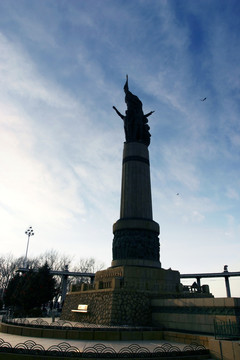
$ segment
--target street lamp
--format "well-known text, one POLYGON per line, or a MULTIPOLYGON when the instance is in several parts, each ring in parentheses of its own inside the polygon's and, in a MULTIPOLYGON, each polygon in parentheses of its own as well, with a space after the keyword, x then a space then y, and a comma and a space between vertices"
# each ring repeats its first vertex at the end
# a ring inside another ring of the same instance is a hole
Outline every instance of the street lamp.
POLYGON ((25 233, 28 237, 26 252, 26 253, 24 261, 24 268, 27 268, 27 257, 29 244, 30 236, 33 236, 34 234, 34 232, 31 226, 25 231, 25 233))

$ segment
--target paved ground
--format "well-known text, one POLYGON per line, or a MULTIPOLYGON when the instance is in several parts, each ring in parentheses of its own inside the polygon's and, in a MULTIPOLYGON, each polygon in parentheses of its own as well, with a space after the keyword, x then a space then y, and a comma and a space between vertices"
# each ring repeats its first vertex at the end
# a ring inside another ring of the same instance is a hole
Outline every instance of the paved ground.
MULTIPOLYGON (((107 341, 96 341, 74 340, 67 340, 59 339, 29 337, 19 336, 4 333, 0 333, 0 338, 6 342, 10 343, 13 348, 19 343, 23 343, 28 340, 31 340, 38 344, 42 345, 46 349, 53 345, 57 345, 63 342, 67 342, 71 346, 77 347, 81 351, 88 347, 92 347, 97 344, 101 343, 108 347, 115 349, 118 353, 119 350, 132 344, 137 344, 141 347, 144 347, 150 350, 154 350, 157 346, 161 346, 167 342, 165 341, 107 341)), ((182 350, 187 344, 175 343, 171 342, 171 346, 176 346, 182 350)))
MULTIPOLYGON (((71 346, 77 347, 81 351, 88 347, 92 347, 97 344, 104 344, 105 346, 113 348, 115 351, 119 352, 120 349, 127 347, 133 344, 137 344, 141 347, 144 347, 151 351, 153 351, 156 347, 161 346, 169 342, 163 340, 143 341, 134 340, 132 341, 98 341, 76 340, 70 340, 46 338, 32 337, 19 336, 0 332, 0 338, 2 339, 0 342, 4 341, 8 343, 13 347, 20 343, 23 343, 28 340, 31 340, 38 344, 42 345, 46 349, 53 345, 58 345, 63 342, 67 342, 71 346)), ((180 343, 171 342, 170 345, 177 346, 181 351, 187 344, 180 343)), ((43 320, 48 321, 49 323, 53 320, 50 318, 44 318, 43 320)), ((29 319, 31 321, 35 319, 29 319)))

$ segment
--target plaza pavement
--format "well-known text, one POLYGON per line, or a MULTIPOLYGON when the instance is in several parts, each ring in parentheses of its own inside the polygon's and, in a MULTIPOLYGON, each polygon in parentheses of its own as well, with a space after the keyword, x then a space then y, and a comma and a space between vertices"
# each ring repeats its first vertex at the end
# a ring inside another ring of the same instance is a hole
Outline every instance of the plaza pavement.
MULTIPOLYGON (((133 344, 137 344, 141 347, 147 348, 149 351, 153 351, 156 347, 161 346, 167 343, 173 346, 177 346, 181 350, 187 345, 183 343, 171 342, 164 340, 159 340, 141 341, 137 340, 127 341, 108 341, 100 340, 96 341, 90 340, 77 340, 49 338, 22 336, 16 335, 0 332, 0 338, 5 342, 9 343, 13 347, 20 343, 23 343, 28 340, 32 340, 37 344, 42 345, 46 349, 53 345, 58 345, 61 343, 65 342, 72 346, 77 347, 82 352, 85 348, 92 347, 97 344, 104 344, 105 346, 113 348, 118 353, 122 348, 127 347, 133 344)), ((51 323, 52 319, 50 318, 44 318, 42 319, 51 323)), ((31 318, 30 321, 35 320, 31 318)), ((56 321, 59 319, 57 318, 54 320, 56 321)))

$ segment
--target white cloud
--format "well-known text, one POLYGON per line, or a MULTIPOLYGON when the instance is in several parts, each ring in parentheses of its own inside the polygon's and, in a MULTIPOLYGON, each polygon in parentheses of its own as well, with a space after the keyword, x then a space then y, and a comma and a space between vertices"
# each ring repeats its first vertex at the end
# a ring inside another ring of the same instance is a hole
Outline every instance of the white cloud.
POLYGON ((194 159, 192 149, 188 149, 188 148, 179 143, 174 144, 176 145, 166 146, 162 147, 162 155, 167 165, 167 177, 179 183, 179 186, 183 186, 187 188, 191 191, 195 191, 198 190, 200 183, 197 173, 197 170, 194 164, 194 159))
POLYGON ((205 218, 206 217, 199 212, 200 211, 194 210, 189 215, 185 215, 183 216, 183 220, 186 224, 190 222, 197 223, 202 223, 205 218))
POLYGON ((236 189, 228 187, 226 192, 226 196, 230 199, 237 200, 239 199, 239 191, 236 190, 236 189))
POLYGON ((2 34, 0 34, 0 77, 1 91, 4 95, 9 94, 9 97, 13 97, 13 100, 16 96, 20 97, 21 101, 27 101, 29 102, 33 100, 42 101, 46 104, 59 109, 63 107, 74 110, 77 104, 71 97, 56 84, 51 83, 51 81, 39 73, 36 66, 32 61, 28 54, 23 50, 21 46, 11 42, 2 34))

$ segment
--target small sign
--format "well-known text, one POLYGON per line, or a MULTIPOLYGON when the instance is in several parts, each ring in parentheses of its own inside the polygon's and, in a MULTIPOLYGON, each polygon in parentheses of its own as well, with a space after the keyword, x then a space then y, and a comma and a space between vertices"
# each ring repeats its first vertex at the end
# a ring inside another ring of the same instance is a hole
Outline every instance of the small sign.
POLYGON ((86 313, 88 310, 88 305, 83 304, 79 304, 78 307, 78 309, 73 309, 70 311, 74 312, 79 313, 81 312, 82 313, 86 313))
POLYGON ((78 310, 82 312, 87 312, 88 306, 89 305, 79 304, 78 306, 78 310))

